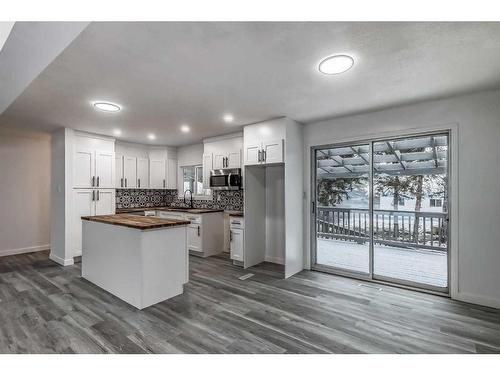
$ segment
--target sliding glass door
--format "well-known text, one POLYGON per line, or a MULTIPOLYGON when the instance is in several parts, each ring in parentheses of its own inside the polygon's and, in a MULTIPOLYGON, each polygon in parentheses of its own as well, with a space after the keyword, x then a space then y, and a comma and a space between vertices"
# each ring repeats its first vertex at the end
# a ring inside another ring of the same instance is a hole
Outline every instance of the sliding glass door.
POLYGON ((369 204, 369 183, 370 179, 369 162, 370 144, 354 144, 347 147, 335 147, 316 150, 316 189, 317 193, 316 202, 316 262, 318 266, 354 273, 366 275, 370 274, 370 227, 369 204))
POLYGON ((449 137, 447 133, 442 133, 368 141, 370 142, 317 147, 313 147, 313 191, 314 195, 312 256, 314 269, 335 273, 376 280, 447 293, 449 281, 448 225, 449 205, 448 173, 449 169, 449 137))

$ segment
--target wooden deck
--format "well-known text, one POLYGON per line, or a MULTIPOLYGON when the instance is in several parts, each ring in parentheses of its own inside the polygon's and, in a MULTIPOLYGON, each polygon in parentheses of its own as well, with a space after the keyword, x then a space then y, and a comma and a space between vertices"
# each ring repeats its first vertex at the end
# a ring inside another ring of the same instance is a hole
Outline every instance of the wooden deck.
MULTIPOLYGON (((421 249, 412 249, 374 245, 374 273, 378 275, 403 280, 440 287, 447 287, 448 281, 446 252, 421 249)), ((324 265, 355 271, 369 273, 369 251, 368 244, 359 244, 349 241, 317 238, 317 263, 324 265)))

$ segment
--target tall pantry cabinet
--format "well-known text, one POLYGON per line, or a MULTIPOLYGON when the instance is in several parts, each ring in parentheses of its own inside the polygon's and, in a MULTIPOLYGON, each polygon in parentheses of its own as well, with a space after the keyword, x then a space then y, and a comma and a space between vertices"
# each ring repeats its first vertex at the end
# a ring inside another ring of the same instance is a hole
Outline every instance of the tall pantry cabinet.
POLYGON ((115 140, 112 138, 85 133, 66 128, 58 130, 52 134, 51 157, 51 211, 51 259, 62 265, 71 265, 75 256, 82 255, 82 226, 81 217, 115 213, 115 140))
POLYGON ((109 139, 83 133, 75 133, 74 142, 73 179, 73 221, 71 224, 73 235, 73 244, 72 249, 73 257, 81 255, 82 251, 82 229, 81 216, 90 216, 111 214, 115 214, 115 154, 114 149, 115 143, 114 139, 109 139))

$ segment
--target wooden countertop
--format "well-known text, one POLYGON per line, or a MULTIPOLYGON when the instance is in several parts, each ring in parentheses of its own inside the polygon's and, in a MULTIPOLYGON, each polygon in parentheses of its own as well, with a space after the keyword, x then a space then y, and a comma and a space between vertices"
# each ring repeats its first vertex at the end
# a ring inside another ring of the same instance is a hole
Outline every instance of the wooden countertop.
POLYGON ((244 211, 225 211, 229 216, 242 217, 244 217, 244 211))
POLYGON ((214 213, 218 212, 222 212, 225 210, 221 209, 202 209, 192 208, 194 209, 186 208, 187 209, 181 208, 169 207, 166 207, 157 209, 158 211, 175 212, 184 212, 194 214, 214 213))
POLYGON ((199 214, 219 212, 223 212, 223 209, 199 209, 195 208, 191 209, 187 208, 163 207, 146 207, 142 208, 134 208, 116 209, 117 214, 126 213, 136 212, 151 211, 155 211, 178 212, 183 212, 195 214, 199 214))
POLYGON ((144 230, 154 229, 167 227, 182 226, 190 224, 190 221, 184 220, 165 219, 156 217, 148 217, 124 213, 124 214, 105 215, 93 216, 85 216, 80 219, 84 220, 91 221, 114 225, 127 227, 135 229, 144 230))

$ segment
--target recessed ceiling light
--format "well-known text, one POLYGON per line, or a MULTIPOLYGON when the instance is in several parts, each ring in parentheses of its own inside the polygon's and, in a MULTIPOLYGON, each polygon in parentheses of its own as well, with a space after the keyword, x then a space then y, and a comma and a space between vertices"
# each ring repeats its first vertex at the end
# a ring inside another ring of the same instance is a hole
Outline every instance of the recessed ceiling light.
POLYGON ((115 136, 120 136, 122 133, 123 132, 119 129, 115 129, 114 128, 113 133, 115 136))
POLYGON ((234 121, 234 117, 230 114, 227 114, 223 116, 223 120, 227 123, 230 123, 234 121))
POLYGON ((148 139, 151 140, 155 140, 156 138, 157 137, 153 134, 151 133, 147 135, 148 139))
POLYGON ((121 110, 121 107, 117 104, 109 102, 99 101, 95 101, 97 102, 93 102, 93 105, 96 109, 107 112, 117 112, 121 110))
POLYGON ((354 60, 351 56, 345 55, 334 55, 325 58, 320 62, 318 68, 321 73, 329 75, 334 75, 339 74, 345 72, 351 68, 354 64, 354 60))
POLYGON ((190 127, 187 125, 182 125, 180 128, 181 131, 185 133, 189 132, 190 131, 190 127))

